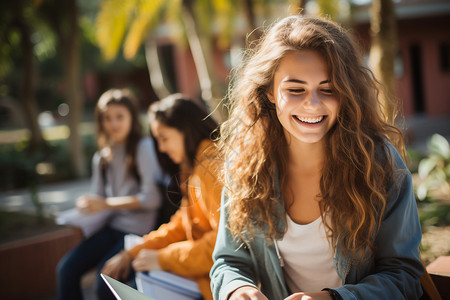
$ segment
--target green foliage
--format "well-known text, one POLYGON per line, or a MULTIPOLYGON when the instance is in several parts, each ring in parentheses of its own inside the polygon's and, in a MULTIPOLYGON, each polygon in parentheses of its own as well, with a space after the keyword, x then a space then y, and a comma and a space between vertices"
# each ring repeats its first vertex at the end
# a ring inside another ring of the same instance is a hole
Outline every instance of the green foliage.
POLYGON ((450 194, 450 149, 449 142, 442 136, 438 134, 434 134, 428 142, 428 148, 430 152, 429 156, 426 157, 421 160, 418 166, 418 174, 421 181, 416 188, 416 195, 419 200, 425 200, 427 197, 433 199, 433 191, 440 191, 448 195, 450 194))
POLYGON ((0 146, 0 165, 3 165, 0 169, 0 178, 5 179, 0 181, 0 190, 28 187, 31 184, 37 184, 38 178, 35 168, 38 162, 43 158, 43 152, 38 152, 31 154, 27 152, 28 141, 23 141, 14 145, 6 145, 0 146))
POLYGON ((117 0, 106 0, 102 2, 96 25, 97 29, 97 38, 98 44, 101 49, 104 56, 107 60, 110 60, 116 56, 121 44, 124 34, 132 16, 132 13, 137 3, 136 0, 125 1, 117 0))
POLYGON ((419 151, 416 149, 411 148, 407 148, 407 154, 408 162, 407 160, 408 169, 409 169, 411 173, 417 173, 418 167, 418 165, 420 161, 423 157, 423 154, 419 151))
MULTIPOLYGON (((0 176, 3 180, 0 181, 0 191, 21 188, 31 188, 30 192, 42 183, 59 181, 73 179, 74 175, 68 166, 68 144, 67 140, 57 140, 48 143, 49 147, 29 154, 28 147, 28 140, 23 141, 15 144, 0 145, 0 164, 3 168, 0 168, 0 176), (46 166, 46 173, 38 172, 40 166, 46 166)), ((93 135, 84 135, 83 140, 84 150, 87 157, 91 158, 96 149, 96 143, 93 135)), ((90 159, 87 163, 86 168, 90 168, 90 159)))
POLYGON ((423 203, 419 203, 419 216, 422 227, 431 226, 446 226, 450 225, 450 204, 434 203, 427 203, 421 202, 423 203))
POLYGON ((338 16, 339 8, 339 3, 338 1, 322 0, 317 0, 318 6, 319 4, 320 12, 321 14, 329 17, 332 19, 336 19, 337 14, 338 16))
POLYGON ((235 26, 236 18, 239 12, 238 11, 239 5, 242 5, 241 1, 233 0, 214 0, 213 2, 214 10, 219 28, 218 33, 219 31, 218 47, 223 48, 229 47, 229 46, 233 37, 235 26))
MULTIPOLYGON (((124 56, 128 59, 132 59, 137 53, 139 48, 149 34, 151 34, 157 26, 166 22, 182 26, 182 18, 181 13, 183 1, 179 0, 104 0, 101 5, 96 24, 98 44, 102 53, 106 60, 111 60, 115 58, 123 42, 123 48, 124 56)), ((203 35, 210 39, 212 31, 217 27, 219 35, 219 46, 224 47, 229 45, 233 32, 233 26, 240 2, 236 0, 230 0, 226 1, 222 0, 196 0, 191 3, 192 7, 198 27, 202 31, 203 35)))
MULTIPOLYGON (((67 140, 57 140, 48 143, 48 148, 30 152, 27 139, 17 143, 0 145, 0 175, 0 191, 21 188, 27 188, 30 194, 30 198, 35 210, 35 216, 37 223, 41 225, 45 223, 44 208, 39 198, 38 192, 38 188, 41 183, 73 179, 75 176, 68 166, 67 162, 68 158, 67 140)), ((93 135, 83 135, 83 142, 87 156, 92 157, 96 149, 95 139, 93 135)), ((90 161, 85 167, 90 168, 90 161)))
POLYGON ((4 188, 27 187, 29 190, 32 202, 36 210, 36 215, 39 223, 43 221, 43 208, 38 196, 37 189, 39 178, 36 172, 36 166, 39 161, 43 159, 44 153, 40 152, 28 153, 28 141, 24 141, 13 146, 14 147, 3 146, 1 150, 0 161, 1 168, 0 169, 0 177, 7 179, 1 181, 0 190, 4 188))
POLYGON ((45 217, 42 219, 36 216, 25 213, 17 212, 12 212, 0 211, 0 244, 34 236, 38 234, 45 233, 56 230, 62 228, 61 224, 57 226, 52 218, 45 217))

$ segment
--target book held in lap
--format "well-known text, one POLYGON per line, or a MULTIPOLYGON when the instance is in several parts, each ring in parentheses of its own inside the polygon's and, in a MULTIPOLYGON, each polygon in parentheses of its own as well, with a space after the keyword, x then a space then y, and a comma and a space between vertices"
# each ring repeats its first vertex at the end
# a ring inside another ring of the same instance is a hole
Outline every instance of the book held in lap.
POLYGON ((156 271, 144 272, 138 272, 136 275, 136 284, 139 291, 158 300, 174 299, 175 300, 192 300, 203 299, 197 284, 195 281, 164 271, 154 270, 156 271))

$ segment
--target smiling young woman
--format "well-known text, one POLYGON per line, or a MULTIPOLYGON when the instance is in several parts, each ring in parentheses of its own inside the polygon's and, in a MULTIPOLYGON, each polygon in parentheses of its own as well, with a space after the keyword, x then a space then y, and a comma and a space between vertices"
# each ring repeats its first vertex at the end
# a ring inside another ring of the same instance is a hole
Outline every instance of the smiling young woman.
POLYGON ((229 119, 221 127, 221 152, 226 161, 222 178, 225 183, 217 241, 213 255, 214 263, 210 273, 211 285, 215 299, 315 299, 419 299, 422 293, 419 278, 424 269, 419 258, 419 247, 421 232, 411 178, 400 153, 404 153, 401 133, 397 128, 385 122, 378 110, 378 86, 371 73, 364 65, 351 39, 340 26, 327 19, 291 16, 279 21, 268 30, 254 49, 250 50, 243 64, 235 70, 229 93, 231 111, 229 119))

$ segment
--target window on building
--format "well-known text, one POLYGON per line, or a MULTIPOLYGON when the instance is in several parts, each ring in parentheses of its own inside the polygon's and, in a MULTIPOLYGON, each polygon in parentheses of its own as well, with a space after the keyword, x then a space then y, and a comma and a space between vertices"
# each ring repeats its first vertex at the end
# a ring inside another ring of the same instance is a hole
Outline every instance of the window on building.
POLYGON ((170 82, 165 82, 170 93, 174 93, 178 91, 176 77, 176 71, 174 63, 174 53, 175 49, 173 44, 163 44, 158 46, 158 54, 161 66, 162 71, 165 72, 165 78, 170 82))
POLYGON ((439 45, 439 51, 440 65, 441 71, 446 73, 450 73, 450 42, 444 42, 439 45))
POLYGON ((397 79, 402 78, 404 74, 404 70, 403 59, 401 51, 399 51, 396 56, 395 58, 394 65, 394 72, 397 79))
POLYGON ((412 88, 412 92, 415 110, 416 113, 425 113, 425 100, 424 95, 425 95, 423 83, 422 57, 422 48, 420 44, 415 43, 410 45, 409 50, 411 70, 412 88))

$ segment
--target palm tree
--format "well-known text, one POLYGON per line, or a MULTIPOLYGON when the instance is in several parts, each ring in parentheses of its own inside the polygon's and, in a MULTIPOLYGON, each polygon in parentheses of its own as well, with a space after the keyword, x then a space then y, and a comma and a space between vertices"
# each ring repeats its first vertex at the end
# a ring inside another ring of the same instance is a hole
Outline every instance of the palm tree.
POLYGON ((393 114, 396 103, 392 100, 395 93, 396 80, 394 70, 395 59, 397 52, 397 40, 396 21, 393 0, 372 0, 371 23, 371 32, 372 42, 369 59, 369 64, 373 71, 376 78, 384 85, 385 89, 380 96, 380 106, 382 112, 389 123, 393 123, 396 116, 393 114))
POLYGON ((62 1, 52 0, 45 0, 39 5, 40 12, 56 34, 61 51, 61 57, 64 69, 64 75, 63 80, 65 84, 68 103, 70 108, 69 119, 69 127, 70 131, 69 142, 69 152, 70 166, 76 177, 83 177, 87 176, 86 160, 83 148, 81 135, 79 131, 83 110, 84 100, 81 87, 80 35, 80 29, 78 23, 78 7, 77 0, 62 1))
MULTIPOLYGON (((335 0, 316 0, 319 10, 319 14, 322 16, 326 16, 332 19, 335 19, 339 12, 339 2, 335 0)), ((306 14, 306 4, 309 0, 289 0, 288 2, 289 6, 289 10, 291 14, 306 14)))
POLYGON ((21 1, 14 1, 10 2, 2 2, 0 6, 2 25, 0 29, 1 46, 0 59, 3 69, 3 73, 9 73, 5 69, 11 70, 13 67, 11 57, 15 57, 23 63, 21 65, 20 92, 18 96, 24 115, 24 119, 30 132, 29 151, 33 152, 46 146, 38 121, 38 109, 35 96, 37 81, 36 59, 33 50, 34 44, 32 39, 34 23, 36 23, 37 19, 34 13, 34 7, 32 3, 21 1), (20 39, 10 38, 18 34, 20 39))
MULTIPOLYGON (((192 53, 198 76, 203 99, 211 110, 217 106, 224 93, 224 86, 216 77, 212 56, 211 19, 215 11, 221 11, 216 15, 225 16, 232 16, 238 5, 238 0, 229 1, 221 0, 208 1, 196 0, 104 0, 101 5, 97 20, 97 36, 100 48, 106 59, 113 59, 117 54, 124 38, 124 56, 129 59, 135 56, 141 44, 144 43, 149 72, 154 90, 159 97, 164 97, 169 93, 163 71, 161 69, 157 55, 154 29, 163 22, 180 26, 184 30, 188 45, 192 53)), ((224 21, 222 25, 224 34, 221 41, 225 40, 227 36, 231 36, 232 22, 224 21)), ((224 118, 222 114, 215 114, 220 121, 224 118)))
POLYGON ((80 29, 78 25, 78 8, 76 0, 70 0, 65 3, 68 7, 67 13, 68 21, 68 30, 65 41, 65 52, 67 55, 65 62, 66 70, 66 80, 68 88, 68 102, 71 109, 69 116, 69 126, 71 133, 69 138, 70 148, 70 153, 71 164, 77 177, 84 177, 87 175, 87 171, 85 163, 85 158, 81 136, 79 129, 79 125, 81 122, 84 101, 81 90, 80 46, 80 29))

